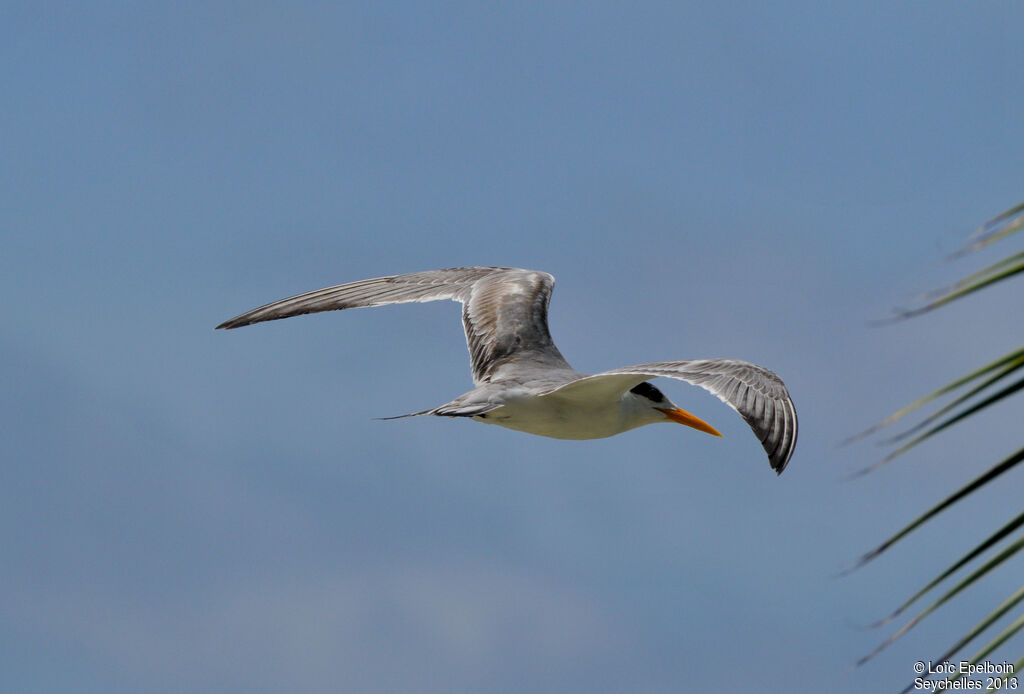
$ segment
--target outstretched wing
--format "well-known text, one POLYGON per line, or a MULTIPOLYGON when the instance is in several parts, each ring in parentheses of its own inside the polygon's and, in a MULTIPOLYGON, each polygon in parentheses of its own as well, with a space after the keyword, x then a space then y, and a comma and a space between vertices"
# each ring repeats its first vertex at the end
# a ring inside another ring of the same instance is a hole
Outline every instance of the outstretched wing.
POLYGON ((555 279, 548 273, 512 268, 490 267, 464 267, 369 279, 321 289, 271 303, 242 314, 217 326, 218 329, 227 329, 309 313, 402 303, 449 299, 463 303, 463 321, 470 354, 474 382, 478 385, 500 376, 504 367, 514 367, 521 359, 546 368, 570 368, 553 343, 547 325, 547 309, 555 279))
POLYGON ((607 388, 619 395, 647 379, 661 376, 682 380, 701 387, 712 393, 739 413, 758 437, 767 453, 772 468, 780 475, 792 456, 797 440, 798 421, 794 405, 782 380, 774 373, 762 367, 745 361, 724 359, 703 359, 697 360, 653 363, 618 368, 579 379, 552 391, 566 392, 577 386, 589 385, 591 381, 598 380, 607 388))

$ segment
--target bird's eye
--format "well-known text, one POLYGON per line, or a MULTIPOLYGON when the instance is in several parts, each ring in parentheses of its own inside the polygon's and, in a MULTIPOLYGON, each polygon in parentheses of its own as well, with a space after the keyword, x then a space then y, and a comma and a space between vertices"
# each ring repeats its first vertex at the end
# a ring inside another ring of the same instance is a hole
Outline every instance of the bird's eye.
POLYGON ((660 390, 655 387, 648 382, 643 382, 632 388, 630 392, 646 398, 656 403, 660 403, 665 401, 665 397, 660 390))

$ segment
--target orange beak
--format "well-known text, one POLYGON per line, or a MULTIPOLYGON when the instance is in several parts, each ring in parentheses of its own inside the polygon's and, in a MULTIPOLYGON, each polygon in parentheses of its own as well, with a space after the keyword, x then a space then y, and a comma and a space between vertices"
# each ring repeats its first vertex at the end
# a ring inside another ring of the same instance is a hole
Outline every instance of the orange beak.
POLYGON ((690 427, 721 438, 723 435, 707 423, 695 416, 679 408, 671 409, 665 409, 660 407, 656 409, 664 413, 670 420, 690 427))

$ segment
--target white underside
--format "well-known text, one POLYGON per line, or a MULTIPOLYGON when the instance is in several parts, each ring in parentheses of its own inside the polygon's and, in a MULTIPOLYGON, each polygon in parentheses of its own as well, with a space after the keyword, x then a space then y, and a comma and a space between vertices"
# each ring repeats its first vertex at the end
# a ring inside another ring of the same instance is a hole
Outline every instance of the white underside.
POLYGON ((576 398, 564 398, 554 394, 545 396, 527 396, 518 398, 482 416, 474 416, 475 420, 545 437, 576 440, 605 438, 659 420, 655 418, 639 417, 625 409, 620 400, 597 402, 582 402, 576 398))

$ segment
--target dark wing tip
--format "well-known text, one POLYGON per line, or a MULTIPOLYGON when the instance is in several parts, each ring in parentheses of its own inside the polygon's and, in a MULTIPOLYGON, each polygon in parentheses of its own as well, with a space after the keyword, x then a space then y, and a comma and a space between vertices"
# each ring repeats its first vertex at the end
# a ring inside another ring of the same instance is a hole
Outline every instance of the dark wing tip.
POLYGON ((241 317, 237 317, 223 322, 215 327, 215 330, 228 330, 251 324, 251 321, 241 319, 241 317))
POLYGON ((746 365, 741 369, 735 369, 734 377, 744 379, 749 388, 741 392, 743 397, 732 397, 735 393, 724 388, 719 396, 736 409, 759 439, 766 454, 771 468, 779 475, 785 470, 794 452, 798 433, 798 419, 795 407, 784 385, 777 375, 761 367, 746 365))
POLYGON ((783 420, 783 430, 779 432, 772 451, 765 445, 771 467, 779 476, 785 470, 795 450, 798 434, 798 421, 794 406, 787 393, 786 398, 781 404, 784 409, 783 420))
POLYGON ((250 317, 252 312, 248 312, 225 321, 216 326, 214 330, 228 330, 252 324, 254 322, 250 317))
MULTIPOLYGON (((285 299, 243 313, 216 326, 215 330, 228 330, 264 322, 272 321, 294 316, 318 312, 324 310, 309 306, 302 306, 295 308, 287 306, 293 299, 285 299)), ((342 309, 347 307, 343 305, 334 305, 331 309, 342 309)))

